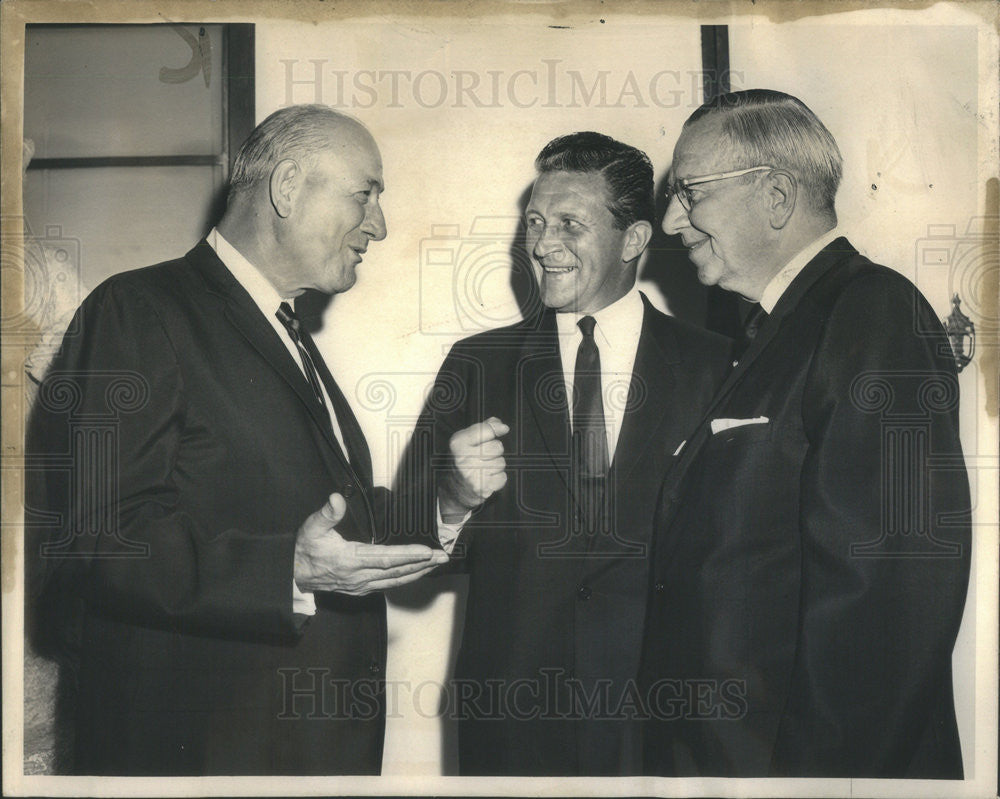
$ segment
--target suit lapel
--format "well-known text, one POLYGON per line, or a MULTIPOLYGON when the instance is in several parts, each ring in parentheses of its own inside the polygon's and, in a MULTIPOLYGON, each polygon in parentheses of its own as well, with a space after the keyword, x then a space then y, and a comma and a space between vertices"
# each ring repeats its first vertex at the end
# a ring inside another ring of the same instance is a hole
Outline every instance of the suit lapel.
POLYGON ((223 299, 225 318, 234 326, 285 381, 298 397, 330 446, 340 452, 324 409, 317 403, 311 387, 278 335, 249 295, 206 242, 202 240, 187 256, 204 275, 211 290, 223 299))
POLYGON ((680 359, 675 337, 654 311, 643 294, 644 316, 631 378, 627 403, 611 469, 611 478, 623 485, 653 442, 659 440, 658 429, 669 420, 675 388, 674 366, 680 359))
POLYGON ((524 405, 534 419, 556 471, 569 490, 570 427, 568 399, 566 395, 565 384, 554 312, 546 311, 541 317, 539 325, 529 333, 522 347, 518 364, 519 371, 518 380, 524 405))
POLYGON ((316 367, 330 397, 339 427, 345 441, 351 468, 365 481, 365 485, 373 485, 373 476, 370 452, 362 430, 358 421, 346 398, 328 368, 311 337, 307 336, 305 340, 316 367))

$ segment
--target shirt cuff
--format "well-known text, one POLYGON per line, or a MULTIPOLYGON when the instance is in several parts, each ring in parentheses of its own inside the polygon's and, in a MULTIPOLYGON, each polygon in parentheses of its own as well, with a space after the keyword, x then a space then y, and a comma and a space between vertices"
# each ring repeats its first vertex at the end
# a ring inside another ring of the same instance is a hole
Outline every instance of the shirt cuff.
POLYGON ((437 505, 437 533, 439 542, 442 548, 450 556, 464 525, 472 515, 471 511, 467 512, 460 522, 456 523, 445 523, 442 518, 439 502, 437 505))
POLYGON ((293 578, 292 589, 292 613, 310 616, 315 615, 316 611, 316 606, 313 592, 305 593, 300 590, 293 578))

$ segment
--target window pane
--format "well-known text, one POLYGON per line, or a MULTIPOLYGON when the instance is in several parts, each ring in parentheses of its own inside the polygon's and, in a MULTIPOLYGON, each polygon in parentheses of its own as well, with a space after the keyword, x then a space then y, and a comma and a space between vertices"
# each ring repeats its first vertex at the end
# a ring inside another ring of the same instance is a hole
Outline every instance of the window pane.
POLYGON ((142 26, 28 26, 26 33, 24 123, 25 137, 33 139, 37 158, 69 157, 216 154, 222 151, 223 131, 222 25, 189 24, 142 26))
POLYGON ((222 178, 220 167, 200 167, 91 168, 30 170, 25 177, 24 212, 32 235, 78 240, 82 282, 89 290, 114 273, 151 264, 183 255, 210 227, 214 197, 221 192, 222 178))

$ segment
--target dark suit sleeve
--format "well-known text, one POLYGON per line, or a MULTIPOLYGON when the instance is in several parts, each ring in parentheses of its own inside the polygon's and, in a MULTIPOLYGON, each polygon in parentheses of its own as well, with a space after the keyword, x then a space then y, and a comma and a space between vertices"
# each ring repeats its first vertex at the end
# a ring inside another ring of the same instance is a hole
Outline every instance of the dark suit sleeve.
POLYGON ((295 531, 235 529, 225 520, 208 517, 185 505, 175 483, 175 462, 186 435, 186 387, 178 356, 154 303, 133 286, 113 279, 96 290, 82 306, 39 393, 29 431, 29 454, 45 465, 27 502, 37 523, 33 528, 29 557, 41 563, 39 582, 76 577, 94 610, 151 624, 237 634, 295 634, 291 598, 295 531))
POLYGON ((801 533, 802 585, 799 631, 789 699, 778 734, 771 771, 778 775, 903 776, 934 725, 931 719, 943 691, 950 697, 951 656, 965 601, 970 557, 969 493, 958 434, 958 383, 939 324, 920 294, 897 275, 875 273, 853 281, 835 304, 806 379, 802 417, 809 446, 801 477, 799 519, 801 533))
MULTIPOLYGON (((478 396, 478 384, 474 370, 468 368, 469 359, 453 349, 445 360, 429 393, 397 473, 393 495, 393 543, 422 543, 437 548, 442 548, 437 534, 437 488, 440 476, 451 467, 450 439, 453 434, 473 423, 469 418, 469 398, 478 396)), ((466 553, 470 537, 464 529, 452 550, 453 564, 434 573, 443 573, 455 570, 466 553)))

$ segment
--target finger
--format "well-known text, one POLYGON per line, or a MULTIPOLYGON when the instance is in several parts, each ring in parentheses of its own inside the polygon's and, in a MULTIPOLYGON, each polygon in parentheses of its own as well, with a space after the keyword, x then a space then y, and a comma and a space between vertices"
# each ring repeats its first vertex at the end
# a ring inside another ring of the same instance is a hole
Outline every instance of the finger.
POLYGON ((421 566, 429 562, 438 563, 447 561, 447 555, 441 550, 435 550, 423 545, 383 545, 355 543, 350 553, 363 568, 372 569, 387 569, 399 566, 410 565, 421 566))
POLYGON ((397 566, 391 568, 381 569, 364 568, 357 572, 354 576, 358 583, 366 585, 379 581, 399 578, 414 574, 427 572, 445 563, 448 559, 444 560, 397 566))
POLYGON ((495 439, 497 435, 497 428, 507 432, 508 428, 497 419, 492 425, 490 420, 475 424, 454 434, 451 440, 453 449, 457 446, 475 447, 495 439))
POLYGON ((484 488, 492 493, 500 490, 506 485, 508 478, 506 472, 500 472, 490 476, 484 481, 484 488))
POLYGON ((500 437, 509 432, 510 428, 497 417, 490 417, 483 422, 488 425, 489 425, 493 432, 494 437, 500 437))
POLYGON ((372 591, 384 591, 410 583, 417 581, 427 575, 435 566, 404 576, 386 579, 375 580, 368 584, 368 588, 372 591))
POLYGON ((498 440, 494 439, 481 445, 479 454, 482 459, 493 459, 502 456, 504 451, 503 443, 498 440))
POLYGON ((333 526, 337 524, 344 518, 346 511, 346 502, 342 495, 338 493, 333 493, 320 511, 324 518, 333 526))

